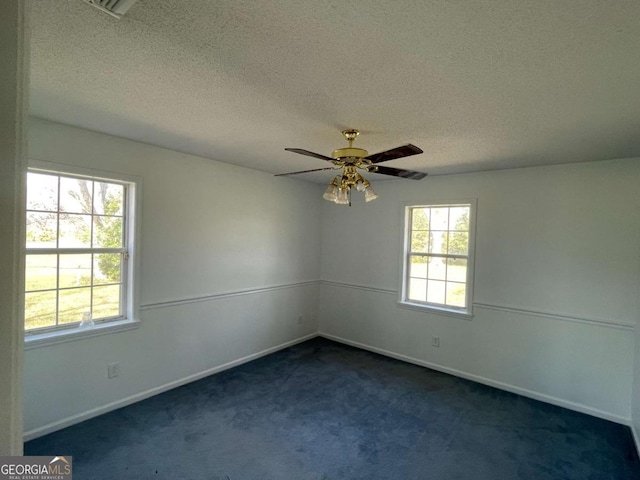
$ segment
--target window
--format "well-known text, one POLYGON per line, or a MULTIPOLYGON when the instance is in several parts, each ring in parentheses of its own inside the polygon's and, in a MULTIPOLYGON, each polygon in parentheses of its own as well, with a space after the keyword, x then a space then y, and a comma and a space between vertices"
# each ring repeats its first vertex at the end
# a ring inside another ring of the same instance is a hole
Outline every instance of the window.
POLYGON ((132 248, 132 207, 134 183, 119 180, 32 169, 27 175, 26 247, 25 272, 25 329, 27 336, 105 323, 132 319, 132 271, 129 255, 132 248))
POLYGON ((473 254, 473 227, 475 203, 417 205, 405 207, 405 241, 402 294, 401 303, 465 314, 471 314, 473 254))

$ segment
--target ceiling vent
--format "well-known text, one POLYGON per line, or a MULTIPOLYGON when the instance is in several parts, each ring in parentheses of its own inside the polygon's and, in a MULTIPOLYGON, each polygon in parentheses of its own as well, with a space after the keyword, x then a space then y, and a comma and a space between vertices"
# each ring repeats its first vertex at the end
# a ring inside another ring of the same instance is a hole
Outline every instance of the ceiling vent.
POLYGON ((83 0, 83 1, 116 18, 120 19, 131 7, 138 0, 83 0))

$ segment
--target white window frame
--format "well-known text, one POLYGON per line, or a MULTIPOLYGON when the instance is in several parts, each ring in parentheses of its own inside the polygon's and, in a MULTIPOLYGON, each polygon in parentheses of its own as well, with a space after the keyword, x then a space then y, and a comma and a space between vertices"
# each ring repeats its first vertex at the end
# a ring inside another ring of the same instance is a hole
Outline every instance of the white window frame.
POLYGON ((471 319, 473 315, 473 289, 475 254, 475 236, 477 203, 476 199, 458 199, 446 201, 429 201, 421 203, 404 203, 402 207, 403 211, 402 217, 403 221, 403 236, 401 258, 401 273, 398 303, 400 306, 416 310, 467 319, 471 319), (456 206, 466 206, 470 208, 468 253, 467 258, 467 267, 465 307, 456 307, 417 301, 408 299, 408 285, 411 237, 411 212, 413 208, 444 207, 454 207, 456 206))
MULTIPOLYGON (((40 330, 25 331, 25 349, 60 343, 98 335, 118 332, 138 328, 139 324, 139 275, 140 257, 139 253, 141 216, 141 200, 142 181, 140 177, 121 173, 67 165, 30 159, 28 167, 29 172, 84 178, 93 181, 102 181, 123 184, 125 188, 125 207, 123 228, 126 233, 125 238, 126 244, 122 247, 127 253, 122 272, 122 287, 124 308, 123 315, 114 318, 95 320, 93 325, 81 327, 77 324, 72 324, 68 326, 57 326, 40 330)), ((78 253, 71 249, 67 253, 78 253)), ((26 254, 30 252, 25 249, 26 254)))

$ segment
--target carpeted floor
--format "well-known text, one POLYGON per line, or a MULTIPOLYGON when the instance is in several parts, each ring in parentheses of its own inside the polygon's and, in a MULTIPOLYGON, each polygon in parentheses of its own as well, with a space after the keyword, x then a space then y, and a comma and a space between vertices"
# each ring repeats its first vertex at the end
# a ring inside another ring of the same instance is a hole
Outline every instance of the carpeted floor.
POLYGON ((623 426, 318 338, 27 443, 25 455, 73 455, 74 480, 127 479, 208 479, 212 480, 305 479, 458 479, 489 480, 526 479, 640 479, 640 467, 629 429, 623 426))

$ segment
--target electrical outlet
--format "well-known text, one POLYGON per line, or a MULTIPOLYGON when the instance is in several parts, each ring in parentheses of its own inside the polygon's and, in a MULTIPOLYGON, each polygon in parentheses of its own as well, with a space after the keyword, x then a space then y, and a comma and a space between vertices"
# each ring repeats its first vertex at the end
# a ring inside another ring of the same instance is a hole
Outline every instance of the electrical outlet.
POLYGON ((438 336, 433 336, 432 339, 432 346, 439 348, 440 346, 440 337, 438 336))
POLYGON ((111 379, 119 376, 120 370, 120 366, 119 362, 115 362, 115 363, 108 364, 107 369, 107 375, 109 379, 111 379))
POLYGON ((297 324, 300 325, 303 323, 303 317, 302 315, 298 317, 297 324))

